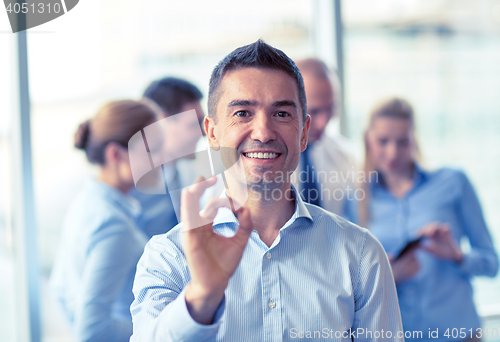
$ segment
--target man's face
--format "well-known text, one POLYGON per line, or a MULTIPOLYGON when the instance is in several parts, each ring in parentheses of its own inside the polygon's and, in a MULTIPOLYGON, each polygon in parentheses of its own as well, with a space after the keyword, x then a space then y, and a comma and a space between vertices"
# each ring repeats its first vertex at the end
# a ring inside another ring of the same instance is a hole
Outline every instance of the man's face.
POLYGON ((311 117, 311 126, 308 138, 310 144, 320 139, 329 121, 334 114, 335 108, 335 103, 332 85, 327 78, 317 78, 312 75, 304 74, 303 76, 307 102, 308 113, 311 117))
POLYGON ((222 94, 217 105, 216 118, 216 125, 212 118, 205 118, 205 127, 210 144, 214 149, 227 148, 236 150, 238 155, 230 157, 235 159, 240 158, 245 175, 247 185, 255 185, 263 183, 276 183, 276 179, 281 176, 281 183, 290 181, 285 177, 297 167, 301 151, 307 146, 307 134, 310 122, 309 116, 304 126, 298 95, 298 90, 295 80, 284 72, 276 70, 251 68, 243 68, 227 72, 220 84, 222 94))

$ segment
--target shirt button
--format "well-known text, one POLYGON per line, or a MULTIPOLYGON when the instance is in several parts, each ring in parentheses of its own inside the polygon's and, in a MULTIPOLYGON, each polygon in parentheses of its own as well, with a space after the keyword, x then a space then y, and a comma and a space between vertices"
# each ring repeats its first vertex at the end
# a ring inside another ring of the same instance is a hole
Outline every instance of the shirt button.
POLYGON ((270 259, 272 258, 271 252, 270 254, 269 251, 266 255, 267 258, 270 259))
POLYGON ((275 302, 271 300, 268 305, 272 310, 276 305, 275 302))

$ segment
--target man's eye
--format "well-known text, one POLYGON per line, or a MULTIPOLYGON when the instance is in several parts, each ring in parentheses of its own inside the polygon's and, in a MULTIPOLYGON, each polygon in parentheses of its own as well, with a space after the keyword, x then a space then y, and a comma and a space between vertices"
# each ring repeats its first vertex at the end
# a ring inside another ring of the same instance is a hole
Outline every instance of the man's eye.
POLYGON ((237 111, 234 115, 241 118, 244 118, 249 116, 249 113, 246 111, 237 111))
POLYGON ((397 144, 399 145, 397 146, 403 147, 403 148, 408 146, 409 144, 409 140, 407 139, 401 139, 403 140, 398 140, 397 144))
POLYGON ((291 115, 287 112, 277 112, 276 116, 279 117, 287 117, 291 115))
POLYGON ((385 145, 388 143, 388 139, 379 139, 378 141, 380 145, 384 146, 385 145))

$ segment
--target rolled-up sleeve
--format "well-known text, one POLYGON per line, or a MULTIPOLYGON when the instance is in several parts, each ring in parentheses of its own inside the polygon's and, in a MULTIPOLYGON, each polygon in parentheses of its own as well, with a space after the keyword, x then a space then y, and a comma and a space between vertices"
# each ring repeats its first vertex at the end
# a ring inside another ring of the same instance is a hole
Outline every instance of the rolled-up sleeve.
POLYGON ((484 275, 494 277, 498 271, 498 257, 493 245, 493 243, 485 222, 479 201, 471 183, 465 174, 461 172, 460 177, 462 189, 461 198, 458 209, 463 225, 463 229, 469 240, 471 248, 469 252, 465 254, 460 268, 463 273, 469 276, 484 275))
POLYGON ((354 290, 355 306, 355 316, 352 330, 352 336, 354 341, 404 341, 404 337, 396 289, 390 265, 384 250, 380 243, 368 232, 366 232, 365 240, 358 266, 357 277, 354 290))
POLYGON ((131 310, 133 321, 133 333, 131 341, 136 342, 204 341, 214 339, 220 327, 225 306, 225 299, 221 303, 211 325, 204 325, 197 322, 192 318, 188 311, 185 299, 185 289, 190 280, 188 269, 183 254, 172 241, 163 235, 154 237, 147 245, 138 265, 133 288, 135 299, 131 306, 131 310))

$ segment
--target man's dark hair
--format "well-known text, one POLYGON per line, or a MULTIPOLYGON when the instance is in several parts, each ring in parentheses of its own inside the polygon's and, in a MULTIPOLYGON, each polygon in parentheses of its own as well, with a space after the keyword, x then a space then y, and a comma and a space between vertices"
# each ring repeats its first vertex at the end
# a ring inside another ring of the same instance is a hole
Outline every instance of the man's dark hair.
POLYGON ((293 61, 282 51, 271 46, 260 39, 251 44, 238 48, 225 57, 215 68, 212 73, 209 84, 208 107, 208 115, 215 120, 217 105, 221 95, 220 84, 224 76, 229 71, 249 67, 264 69, 280 70, 294 78, 297 84, 300 104, 303 114, 303 123, 305 123, 307 112, 306 96, 302 77, 299 70, 293 61))
POLYGON ((163 111, 167 117, 173 115, 180 113, 185 104, 201 100, 203 96, 199 89, 191 83, 182 79, 172 77, 168 77, 152 82, 146 89, 143 96, 155 102, 163 111))

